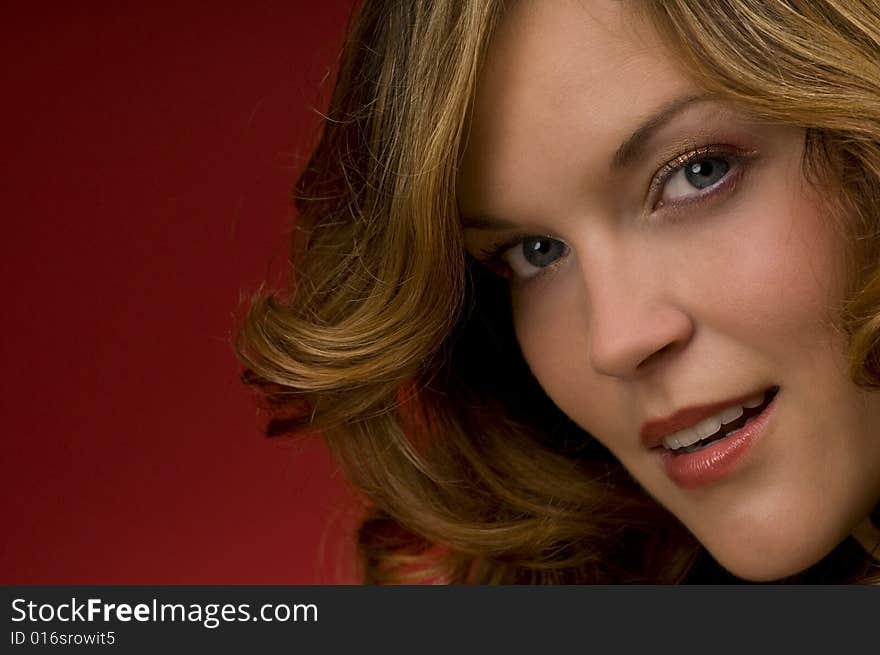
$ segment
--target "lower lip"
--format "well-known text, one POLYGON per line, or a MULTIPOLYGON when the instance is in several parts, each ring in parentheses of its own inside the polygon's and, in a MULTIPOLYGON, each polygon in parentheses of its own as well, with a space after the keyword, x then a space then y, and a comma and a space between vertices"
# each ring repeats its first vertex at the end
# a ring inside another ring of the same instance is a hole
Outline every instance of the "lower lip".
POLYGON ((668 475, 676 485, 684 489, 694 489, 706 486, 718 481, 734 472, 755 445, 766 433, 775 413, 779 396, 779 392, 761 414, 733 435, 720 440, 696 452, 676 455, 661 446, 659 455, 668 475))

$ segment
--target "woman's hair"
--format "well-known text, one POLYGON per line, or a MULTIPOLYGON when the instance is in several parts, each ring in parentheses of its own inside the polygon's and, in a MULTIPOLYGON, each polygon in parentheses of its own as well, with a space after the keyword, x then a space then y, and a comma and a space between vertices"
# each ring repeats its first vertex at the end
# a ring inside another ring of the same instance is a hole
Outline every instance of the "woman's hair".
MULTIPOLYGON (((320 432, 371 509, 357 534, 366 583, 435 580, 480 583, 654 583, 733 580, 672 515, 653 501, 599 442, 568 419, 543 392, 522 358, 513 330, 506 282, 477 266, 464 252, 454 184, 483 57, 504 5, 499 0, 364 2, 350 31, 321 138, 294 190, 298 216, 292 241, 290 289, 284 294, 263 293, 255 298, 236 335, 235 347, 246 368, 243 380, 260 388, 270 411, 269 436, 320 432)), ((708 2, 629 0, 627 7, 644 13, 698 85, 760 118, 807 129, 804 171, 848 234, 852 246, 850 291, 839 313, 839 326, 850 338, 853 381, 865 388, 880 388, 880 112, 880 3, 873 0, 723 0, 708 2)), ((840 582, 871 579, 863 551, 849 538, 821 563, 787 581, 840 582)))

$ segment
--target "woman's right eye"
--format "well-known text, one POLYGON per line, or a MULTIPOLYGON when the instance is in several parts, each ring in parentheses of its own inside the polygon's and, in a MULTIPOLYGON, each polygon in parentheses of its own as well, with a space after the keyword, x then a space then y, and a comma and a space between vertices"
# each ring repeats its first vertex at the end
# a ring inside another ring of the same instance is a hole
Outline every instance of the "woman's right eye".
POLYGON ((521 280, 527 280, 543 274, 552 266, 568 254, 568 247, 564 242, 548 237, 541 236, 537 237, 528 237, 520 240, 514 245, 503 252, 500 257, 507 263, 514 276, 521 280))

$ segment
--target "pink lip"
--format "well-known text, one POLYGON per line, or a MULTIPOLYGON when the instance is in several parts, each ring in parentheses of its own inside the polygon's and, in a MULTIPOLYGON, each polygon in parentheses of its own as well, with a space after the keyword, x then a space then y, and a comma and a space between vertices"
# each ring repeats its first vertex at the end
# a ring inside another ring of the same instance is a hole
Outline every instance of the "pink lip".
POLYGON ((741 404, 757 395, 756 391, 746 395, 709 405, 688 407, 680 410, 665 418, 651 419, 645 422, 642 427, 640 433, 642 443, 648 448, 654 448, 662 445, 663 437, 678 431, 691 427, 704 419, 714 415, 727 408, 741 404))
POLYGON ((776 412, 778 393, 765 409, 749 423, 734 434, 693 453, 676 454, 664 448, 657 451, 667 473, 674 483, 684 489, 694 489, 705 486, 717 481, 733 472, 760 438, 765 435, 776 412))

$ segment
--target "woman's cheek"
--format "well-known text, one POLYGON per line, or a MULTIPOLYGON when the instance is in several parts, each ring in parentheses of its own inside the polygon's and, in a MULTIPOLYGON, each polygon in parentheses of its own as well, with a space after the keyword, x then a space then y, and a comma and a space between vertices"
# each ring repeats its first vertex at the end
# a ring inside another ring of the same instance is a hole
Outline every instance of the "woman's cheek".
POLYGON ((523 356, 536 380, 558 408, 584 429, 594 434, 605 435, 620 428, 620 413, 615 407, 615 399, 609 396, 617 386, 592 371, 589 354, 589 323, 583 284, 576 276, 578 268, 572 264, 551 277, 512 293, 512 304, 515 330, 523 356))
POLYGON ((551 398, 558 388, 581 373, 585 362, 586 332, 581 322, 580 302, 574 291, 575 284, 564 278, 572 276, 566 271, 558 271, 553 274, 529 282, 512 290, 512 304, 515 329, 523 355, 533 373, 551 398))
POLYGON ((800 172, 795 171, 796 178, 787 184, 763 185, 747 196, 725 223, 726 228, 717 235, 721 247, 716 247, 705 268, 693 277, 702 286, 699 295, 706 300, 694 310, 699 312, 698 319, 747 346, 776 360, 802 339, 806 331, 817 330, 826 332, 843 292, 844 245, 816 200, 800 183, 800 172))

